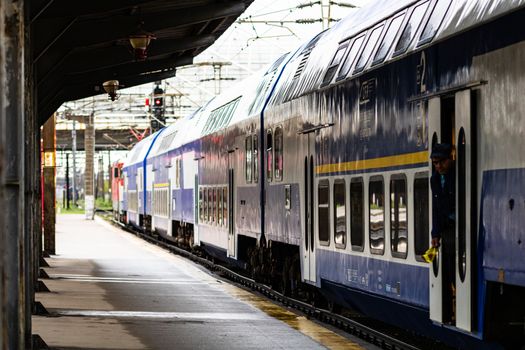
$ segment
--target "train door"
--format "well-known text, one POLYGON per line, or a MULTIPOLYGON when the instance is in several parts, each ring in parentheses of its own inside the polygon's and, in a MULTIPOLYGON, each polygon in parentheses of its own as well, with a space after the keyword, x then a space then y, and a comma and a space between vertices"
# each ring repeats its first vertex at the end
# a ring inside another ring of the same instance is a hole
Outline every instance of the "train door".
POLYGON ((476 297, 473 289, 476 267, 475 247, 477 246, 477 205, 476 136, 476 122, 477 90, 464 90, 456 93, 455 124, 456 164, 456 260, 455 268, 456 302, 456 326, 466 331, 472 331, 474 327, 476 297))
MULTIPOLYGON (((195 246, 200 244, 199 231, 199 215, 200 207, 202 204, 202 194, 199 188, 199 182, 198 175, 197 173, 194 177, 194 228, 193 226, 194 234, 194 242, 195 246)), ((195 161, 196 165, 195 164, 195 169, 198 169, 198 166, 197 161, 195 161)))
POLYGON ((304 201, 304 227, 301 247, 303 259, 303 279, 305 282, 316 283, 315 234, 314 212, 315 170, 315 133, 307 133, 305 136, 305 148, 306 152, 304 158, 304 201))
POLYGON ((236 257, 235 227, 234 216, 234 205, 235 201, 234 184, 234 164, 235 160, 234 155, 234 151, 230 151, 232 152, 228 152, 228 212, 228 257, 236 257))
MULTIPOLYGON (((430 319, 439 323, 443 322, 443 295, 442 291, 443 287, 441 275, 442 267, 440 254, 433 261, 429 270, 429 297, 430 319)), ((430 152, 433 144, 440 142, 441 138, 441 97, 436 97, 428 100, 428 117, 429 121, 428 126, 429 129, 428 134, 429 138, 428 143, 430 152)), ((432 193, 429 187, 429 217, 432 221, 432 193)), ((431 161, 429 159, 429 167, 432 169, 431 161)), ((429 226, 432 227, 432 222, 429 226)))
POLYGON ((459 328, 468 331, 472 331, 475 311, 475 294, 473 290, 473 279, 477 268, 473 265, 476 261, 475 255, 476 237, 476 224, 477 220, 476 207, 477 196, 476 165, 475 121, 476 93, 471 90, 461 90, 450 96, 433 98, 429 102, 429 150, 434 143, 448 143, 453 145, 455 150, 456 203, 455 222, 455 241, 452 248, 454 252, 453 265, 453 276, 447 276, 443 268, 443 256, 440 248, 440 253, 430 268, 430 318, 436 322, 454 324, 459 328))

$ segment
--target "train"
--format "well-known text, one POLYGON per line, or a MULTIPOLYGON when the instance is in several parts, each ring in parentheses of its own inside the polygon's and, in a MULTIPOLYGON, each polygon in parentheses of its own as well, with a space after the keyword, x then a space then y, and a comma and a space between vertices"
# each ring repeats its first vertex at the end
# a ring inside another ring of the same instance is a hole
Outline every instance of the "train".
POLYGON ((375 0, 271 63, 268 67, 204 104, 200 109, 138 142, 118 166, 114 179, 119 190, 114 206, 118 220, 187 248, 198 248, 287 294, 310 289, 324 296, 331 307, 345 306, 382 321, 466 349, 525 349, 525 99, 520 96, 525 89, 525 31, 519 29, 525 20, 525 0, 399 0, 375 0), (430 265, 421 258, 429 247, 432 222, 432 195, 429 182, 433 169, 428 153, 437 142, 453 144, 456 167, 455 292, 448 297, 444 290, 441 252, 430 265), (445 305, 453 305, 453 314, 444 313, 445 305))

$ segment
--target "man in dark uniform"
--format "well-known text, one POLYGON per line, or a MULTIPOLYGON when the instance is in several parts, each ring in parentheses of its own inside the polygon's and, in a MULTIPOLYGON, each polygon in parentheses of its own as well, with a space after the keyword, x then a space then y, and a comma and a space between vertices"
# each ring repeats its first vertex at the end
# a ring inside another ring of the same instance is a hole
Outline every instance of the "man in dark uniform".
POLYGON ((433 211, 432 216, 432 247, 441 247, 443 294, 443 321, 449 322, 454 320, 454 305, 453 301, 455 290, 455 178, 455 171, 451 145, 442 143, 442 144, 437 143, 432 148, 431 157, 434 169, 430 182, 431 182, 433 211))

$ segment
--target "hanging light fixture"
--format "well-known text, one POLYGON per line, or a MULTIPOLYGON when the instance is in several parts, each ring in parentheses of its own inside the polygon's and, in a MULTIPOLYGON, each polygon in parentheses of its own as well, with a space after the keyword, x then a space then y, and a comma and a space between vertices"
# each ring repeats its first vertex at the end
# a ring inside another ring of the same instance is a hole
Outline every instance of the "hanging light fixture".
POLYGON ((120 86, 118 80, 109 80, 103 83, 103 87, 107 94, 108 94, 108 98, 112 101, 114 101, 118 99, 119 95, 117 92, 120 86))
POLYGON ((133 49, 134 56, 136 60, 141 61, 145 60, 147 57, 147 49, 152 39, 155 39, 155 36, 140 30, 139 33, 135 34, 129 36, 129 41, 133 49))

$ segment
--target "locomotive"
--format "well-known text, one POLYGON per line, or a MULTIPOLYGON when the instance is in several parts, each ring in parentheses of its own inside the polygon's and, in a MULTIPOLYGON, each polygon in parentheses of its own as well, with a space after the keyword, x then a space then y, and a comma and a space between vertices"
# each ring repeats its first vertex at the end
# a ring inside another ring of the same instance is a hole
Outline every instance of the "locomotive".
POLYGON ((196 112, 142 140, 129 153, 115 181, 122 181, 117 217, 125 223, 189 248, 200 247, 212 256, 243 269, 255 277, 289 294, 304 286, 321 293, 334 305, 348 306, 367 315, 462 348, 517 348, 525 346, 525 233, 525 119, 525 100, 519 96, 525 89, 525 32, 518 29, 525 19, 524 0, 405 0, 399 1, 377 0, 274 61, 269 67, 208 102, 196 112), (453 144, 456 167, 455 292, 451 297, 444 290, 441 254, 429 265, 421 257, 429 246, 432 206, 429 178, 433 171, 428 152, 437 142, 453 144), (454 305, 452 316, 443 311, 446 305, 454 305))

